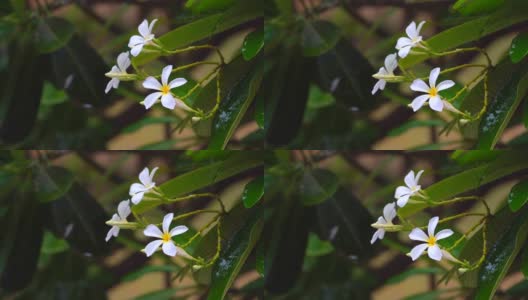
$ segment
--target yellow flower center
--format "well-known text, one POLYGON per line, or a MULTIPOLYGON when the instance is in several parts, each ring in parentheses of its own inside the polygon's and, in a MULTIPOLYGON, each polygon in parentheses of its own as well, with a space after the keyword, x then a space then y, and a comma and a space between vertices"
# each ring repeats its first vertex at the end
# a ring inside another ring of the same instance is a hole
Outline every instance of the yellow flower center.
POLYGON ((438 92, 436 88, 435 89, 434 87, 429 90, 429 94, 432 98, 433 97, 437 96, 438 92))
POLYGON ((171 239, 171 235, 170 237, 169 233, 164 233, 162 237, 163 242, 169 242, 171 239))
POLYGON ((436 238, 434 236, 430 236, 427 241, 427 244, 430 246, 434 246, 436 243, 436 238))
POLYGON ((161 91, 163 95, 165 95, 169 93, 170 91, 170 89, 168 85, 163 85, 161 91))

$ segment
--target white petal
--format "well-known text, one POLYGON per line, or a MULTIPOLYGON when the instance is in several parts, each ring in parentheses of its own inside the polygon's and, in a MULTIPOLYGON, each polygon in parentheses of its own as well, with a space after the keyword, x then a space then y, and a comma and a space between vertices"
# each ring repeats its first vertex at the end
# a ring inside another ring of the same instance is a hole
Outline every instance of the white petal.
POLYGON ((436 244, 428 248, 428 256, 432 259, 438 261, 440 261, 442 257, 442 252, 438 246, 436 244))
POLYGON ((407 26, 405 31, 408 37, 412 39, 418 36, 417 28, 416 27, 416 23, 413 21, 407 26))
POLYGON ((436 87, 436 82, 440 72, 440 68, 437 67, 437 68, 432 69, 430 72, 429 81, 429 85, 431 88, 436 87))
POLYGON ((115 78, 112 78, 108 83, 105 89, 105 94, 107 94, 114 85, 114 81, 118 79, 115 78))
POLYGON ((174 109, 176 105, 176 101, 174 97, 169 93, 162 96, 161 99, 162 106, 169 109, 174 109))
POLYGON ((400 207, 404 207, 407 203, 410 197, 410 193, 409 195, 405 195, 399 198, 398 197, 397 204, 400 207))
POLYGON ((170 75, 172 71, 173 66, 171 65, 167 65, 167 66, 163 68, 161 77, 161 81, 162 85, 166 85, 168 84, 168 80, 170 75))
POLYGON ((124 221, 130 215, 131 211, 130 207, 129 200, 124 200, 119 203, 117 210, 119 217, 124 221))
POLYGON ((425 21, 421 21, 417 27, 416 32, 417 32, 417 36, 421 35, 420 34, 421 29, 424 24, 427 22, 425 21))
POLYGON ((406 175, 404 179, 405 184, 410 188, 413 188, 416 184, 415 179, 415 175, 413 169, 406 174, 406 175))
POLYGON ((170 231, 170 235, 171 237, 177 235, 179 235, 188 231, 188 228, 186 226, 180 225, 175 227, 170 231))
POLYGON ((169 83, 169 88, 172 89, 183 85, 187 83, 187 80, 183 78, 177 78, 173 80, 169 83))
POLYGON ((150 178, 150 182, 153 183, 153 179, 158 169, 158 167, 154 167, 151 171, 149 176, 150 178))
POLYGON ((413 248, 412 249, 410 253, 409 253, 413 261, 414 261, 419 258, 428 246, 427 244, 421 244, 419 245, 418 245, 413 248))
POLYGON ((433 110, 441 112, 442 111, 444 106, 443 102, 439 96, 435 96, 430 98, 429 103, 430 108, 433 110))
POLYGON ((383 229, 379 229, 377 230, 376 230, 372 237, 371 242, 372 245, 377 239, 382 239, 384 235, 384 231, 383 229))
POLYGON ((424 104, 429 98, 429 95, 422 95, 417 97, 411 102, 411 106, 414 112, 418 111, 424 104))
MULTIPOLYGON (((406 37, 402 37, 397 40, 397 43, 395 49, 400 50, 406 47, 410 47, 412 44, 412 40, 406 37)), ((401 54, 400 57, 402 57, 401 54)))
POLYGON ((446 80, 444 81, 443 81, 437 85, 437 91, 441 91, 450 88, 455 85, 455 82, 451 80, 446 80))
POLYGON ((169 231, 170 225, 174 216, 174 214, 173 213, 169 213, 165 215, 163 220, 162 227, 164 233, 169 233, 169 231))
POLYGON ((106 236, 105 241, 108 242, 112 236, 118 237, 117 236, 119 232, 119 227, 115 226, 112 226, 108 232, 106 236))
POLYGON ((158 20, 159 19, 155 19, 150 23, 149 28, 149 32, 152 33, 154 25, 158 20))
POLYGON ((393 53, 394 54, 389 54, 385 59, 384 64, 386 71, 392 74, 398 65, 397 60, 397 54, 393 53))
POLYGON ((147 256, 148 257, 152 255, 159 247, 163 242, 162 240, 156 240, 154 241, 153 241, 148 244, 147 245, 144 250, 147 256))
POLYGON ((430 89, 430 88, 424 81, 420 79, 415 79, 410 86, 410 88, 411 90, 420 92, 429 93, 430 89))
MULTIPOLYGON (((139 45, 143 45, 145 42, 144 38, 138 35, 132 35, 129 41, 128 47, 131 48, 132 48, 139 45)), ((138 54, 134 55, 135 56, 138 54)))
POLYGON ((440 231, 435 235, 435 239, 438 240, 440 240, 448 237, 454 234, 454 232, 452 230, 448 229, 444 229, 440 231))
POLYGON ((121 72, 126 72, 126 70, 130 65, 129 53, 128 52, 124 52, 120 54, 117 59, 117 65, 119 68, 121 72))
POLYGON ((133 57, 134 55, 134 57, 139 55, 144 45, 145 44, 139 44, 137 45, 132 47, 130 52, 133 57))
POLYGON ((155 78, 151 76, 148 76, 143 83, 143 87, 149 89, 157 90, 160 91, 162 90, 162 86, 160 82, 155 78))
POLYGON ((427 242, 428 240, 428 236, 426 235, 424 231, 419 228, 414 228, 409 235, 409 238, 412 240, 427 242))
POLYGON ((151 182, 149 174, 149 171, 147 167, 145 167, 140 173, 139 175, 139 179, 141 183, 145 186, 146 186, 150 185, 151 182))
POLYGON ((138 30, 140 34, 144 37, 145 37, 150 34, 148 23, 148 21, 147 20, 143 20, 141 24, 139 25, 138 30))
POLYGON ((162 249, 165 254, 169 256, 175 256, 177 253, 177 248, 172 241, 167 242, 163 243, 162 249))
POLYGON ((398 186, 396 190, 394 196, 395 198, 399 198, 405 195, 409 195, 411 194, 411 190, 407 187, 405 186, 398 186))
POLYGON ((393 201, 392 203, 386 204, 383 209, 383 215, 386 221, 392 223, 392 221, 396 215, 396 211, 395 207, 396 205, 393 201))
POLYGON ((429 236, 434 236, 434 233, 439 220, 439 217, 435 216, 429 220, 428 227, 428 232, 429 236))
POLYGON ((149 224, 144 231, 144 235, 147 236, 151 237, 162 238, 163 234, 158 227, 152 224, 149 224))
POLYGON ((387 223, 384 218, 383 216, 380 216, 377 221, 376 224, 385 224, 387 223))
POLYGON ((415 177, 415 181, 418 186, 419 181, 421 176, 424 171, 425 170, 422 170, 418 171, 415 177))
POLYGON ((143 103, 144 103, 145 108, 148 109, 153 106, 156 102, 162 95, 162 93, 160 92, 156 92, 149 94, 145 99, 143 103))
POLYGON ((405 58, 409 53, 412 47, 412 45, 408 45, 410 46, 405 46, 400 49, 399 48, 398 54, 401 58, 405 58))
POLYGON ((385 81, 383 80, 378 80, 374 86, 371 93, 372 93, 373 96, 378 90, 383 90, 385 85, 385 81))
POLYGON ((134 194, 131 199, 132 203, 137 204, 141 201, 144 195, 144 192, 139 192, 141 193, 134 194))
POLYGON ((131 196, 141 192, 145 192, 147 190, 144 185, 137 183, 133 183, 135 184, 132 184, 129 190, 129 195, 131 196))

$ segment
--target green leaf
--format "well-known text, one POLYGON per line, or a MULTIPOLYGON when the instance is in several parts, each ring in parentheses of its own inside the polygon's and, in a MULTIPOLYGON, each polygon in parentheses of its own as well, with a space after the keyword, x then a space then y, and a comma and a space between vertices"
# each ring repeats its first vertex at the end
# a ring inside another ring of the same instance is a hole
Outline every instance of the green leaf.
POLYGON ((516 216, 513 222, 496 242, 491 246, 487 256, 480 269, 475 299, 479 300, 488 299, 492 299, 499 285, 502 281, 514 260, 528 237, 528 209, 525 209, 520 215, 516 216))
POLYGON ((46 81, 44 84, 43 92, 42 93, 41 102, 43 106, 51 106, 59 104, 64 102, 67 100, 67 96, 65 92, 62 90, 57 89, 50 83, 46 81))
POLYGON ((164 289, 151 292, 142 295, 135 298, 135 300, 182 300, 186 298, 180 297, 175 297, 176 292, 182 288, 176 287, 174 288, 164 289))
POLYGON ((517 63, 521 61, 527 54, 528 56, 528 31, 526 31, 518 34, 512 41, 509 53, 510 58, 513 63, 517 63))
MULTIPOLYGON (((169 50, 173 50, 187 46, 202 40, 251 20, 258 18, 262 16, 264 1, 250 0, 248 1, 241 1, 224 12, 214 14, 185 25, 179 27, 159 37, 159 41, 169 50)), ((133 59, 133 63, 138 66, 143 65, 156 58, 159 57, 159 53, 149 53, 143 52, 137 57, 133 59)))
POLYGON ((524 275, 525 279, 528 279, 528 247, 526 247, 523 252, 521 264, 521 270, 524 275))
POLYGON ((247 74, 232 88, 221 102, 218 110, 212 123, 212 132, 209 144, 207 149, 218 150, 224 149, 234 133, 236 128, 242 119, 256 94, 261 82, 263 73, 259 65, 257 65, 254 70, 251 71, 247 74))
MULTIPOLYGON (((448 29, 426 40, 427 43, 433 51, 440 52, 452 49, 482 38, 483 37, 515 24, 528 20, 528 2, 521 0, 512 0, 499 9, 489 15, 480 17, 457 26, 448 29)), ((403 68, 408 68, 429 58, 430 54, 415 54, 411 53, 405 58, 400 60, 399 63, 403 68)))
POLYGON ((326 255, 334 251, 334 248, 330 242, 321 240, 319 238, 316 234, 312 233, 309 234, 307 249, 306 247, 306 255, 312 257, 314 257, 326 255))
POLYGON ((248 34, 245 39, 241 50, 243 58, 248 61, 255 57, 261 50, 264 46, 264 29, 260 28, 248 34))
POLYGON ((254 179, 246 185, 242 195, 242 199, 243 203, 246 208, 250 208, 254 206, 261 199, 264 194, 264 176, 260 176, 254 179))
POLYGON ((461 14, 466 16, 470 16, 483 14, 493 12, 504 4, 504 0, 459 0, 453 5, 453 9, 457 11, 461 14))
MULTIPOLYGON (((524 151, 519 151, 513 150, 511 151, 499 151, 497 158, 487 163, 483 163, 477 167, 464 171, 444 179, 432 185, 425 189, 430 201, 435 202, 449 199, 459 194, 476 189, 481 186, 497 179, 511 174, 517 171, 528 168, 528 160, 524 151)), ((409 203, 404 207, 399 209, 398 213, 405 218, 429 206, 424 202, 409 203)))
POLYGON ((299 188, 299 192, 303 205, 315 205, 325 201, 334 195, 339 186, 339 180, 335 174, 325 169, 316 169, 308 171, 308 170, 304 172, 302 181, 300 183, 299 188))
POLYGON ((441 120, 411 120, 398 127, 393 129, 389 131, 387 135, 390 136, 397 136, 402 134, 409 130, 409 129, 423 127, 431 127, 442 126, 446 124, 445 121, 441 120))
POLYGON ((510 68, 510 63, 502 65, 494 70, 494 75, 490 74, 490 82, 494 83, 489 88, 489 105, 488 109, 480 121, 479 128, 478 142, 476 146, 477 149, 493 149, 498 141, 520 103, 528 91, 528 62, 516 69, 510 68))
POLYGON ((46 168, 42 167, 37 170, 36 175, 34 181, 34 186, 37 200, 43 203, 50 202, 58 199, 68 192, 73 184, 74 180, 74 176, 66 169, 59 167, 51 166, 53 167, 46 168))
POLYGON ((37 28, 35 36, 35 40, 39 53, 43 54, 50 53, 59 49, 66 45, 73 35, 75 30, 73 25, 69 22, 64 19, 56 17, 49 17, 47 18, 39 18, 37 24, 37 28))
MULTIPOLYGON (((168 198, 175 198, 190 193, 194 191, 208 186, 245 171, 263 165, 262 153, 258 151, 241 152, 233 151, 228 158, 222 161, 210 164, 208 166, 202 167, 176 177, 160 185, 160 188, 168 198)), ((138 204, 133 206, 132 210, 137 213, 141 213, 163 203, 161 200, 157 201, 152 201, 143 201, 138 204)))
POLYGON ((125 282, 133 281, 142 277, 143 275, 155 272, 159 272, 176 273, 181 270, 181 268, 176 266, 168 265, 164 265, 154 266, 148 265, 150 266, 145 266, 128 274, 121 279, 124 283, 125 282))
MULTIPOLYGON (((265 98, 263 97, 258 97, 258 93, 255 102, 256 102, 255 113, 255 120, 260 128, 262 129, 264 128, 265 120, 265 112, 264 114, 265 106, 265 98)), ((261 86, 263 86, 262 83, 261 86)))
POLYGON ((321 55, 327 52, 336 45, 340 38, 340 31, 337 26, 330 22, 322 20, 316 20, 314 21, 309 21, 305 22, 302 34, 302 51, 303 55, 308 57, 321 55))
POLYGON ((457 150, 451 155, 451 159, 452 159, 461 165, 471 165, 479 163, 488 162, 496 159, 500 152, 496 151, 488 150, 457 150))
POLYGON ((508 197, 508 203, 510 208, 512 212, 515 212, 522 208, 528 201, 528 180, 524 180, 516 184, 511 190, 508 197))
POLYGON ((161 117, 146 117, 126 127, 121 131, 124 133, 131 133, 136 131, 144 127, 145 126, 155 124, 165 124, 176 123, 180 121, 181 121, 181 119, 177 117, 173 116, 163 116, 161 117))
POLYGON ((212 270, 212 280, 207 300, 218 300, 223 299, 252 251, 260 236, 264 224, 261 215, 257 213, 247 221, 245 225, 228 241, 227 245, 223 248, 219 257, 212 270))
POLYGON ((439 268, 433 268, 411 268, 405 271, 390 278, 386 281, 386 284, 394 284, 399 283, 405 280, 410 277, 418 275, 439 274, 443 272, 443 270, 439 268))
POLYGON ((330 93, 322 91, 317 85, 311 84, 313 85, 310 85, 309 95, 307 107, 310 109, 318 109, 329 106, 334 105, 336 101, 333 95, 330 93))
POLYGON ((188 0, 184 7, 190 9, 193 13, 197 14, 215 11, 223 10, 229 7, 234 4, 237 0, 188 0))
POLYGON ((48 231, 44 231, 44 238, 43 240, 41 252, 45 254, 54 254, 63 252, 69 249, 69 244, 63 239, 58 238, 52 233, 48 231))

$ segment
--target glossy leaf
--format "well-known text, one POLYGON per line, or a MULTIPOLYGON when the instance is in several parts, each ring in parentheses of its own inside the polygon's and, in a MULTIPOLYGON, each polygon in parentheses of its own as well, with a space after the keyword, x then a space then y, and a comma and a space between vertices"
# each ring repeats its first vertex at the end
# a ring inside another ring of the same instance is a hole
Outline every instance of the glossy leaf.
POLYGON ((50 53, 59 49, 66 45, 73 35, 75 30, 73 25, 64 19, 56 17, 50 17, 46 18, 38 18, 37 28, 35 36, 35 40, 39 53, 43 54, 50 53))
POLYGON ((528 201, 528 180, 524 180, 516 184, 511 190, 508 197, 508 203, 511 210, 511 211, 515 212, 522 208, 528 201))
POLYGON ((512 224, 495 243, 491 245, 487 256, 480 270, 478 279, 478 285, 475 297, 476 300, 492 299, 499 285, 502 281, 514 260, 524 244, 528 235, 528 209, 524 209, 515 219, 512 224))
POLYGON ((503 0, 459 0, 453 5, 453 9, 457 11, 461 14, 467 16, 478 15, 492 12, 501 7, 505 1, 503 0))
POLYGON ((212 132, 209 144, 207 149, 219 150, 224 149, 234 133, 235 129, 236 129, 254 98, 262 80, 262 69, 257 65, 256 68, 244 76, 227 94, 221 102, 218 110, 212 124, 212 132))
POLYGON ((510 58, 513 63, 517 63, 521 61, 527 54, 528 56, 528 31, 526 31, 518 34, 512 41, 510 48, 509 54, 510 58))
POLYGON ((53 201, 61 197, 70 189, 73 184, 74 180, 74 176, 66 169, 59 167, 51 167, 47 168, 41 167, 43 168, 38 169, 34 181, 35 192, 36 197, 40 202, 44 203, 48 202, 53 201))
POLYGON ((248 219, 246 223, 237 233, 233 235, 224 247, 219 257, 212 270, 212 280, 207 300, 225 299, 224 298, 253 249, 259 238, 264 225, 262 217, 258 213, 248 219))
POLYGON ((242 196, 242 202, 246 208, 250 208, 254 206, 261 199, 264 194, 264 176, 259 176, 248 183, 245 187, 242 196))
POLYGON ((314 21, 309 21, 305 22, 303 31, 302 36, 302 52, 304 56, 318 56, 323 54, 327 52, 336 45, 340 38, 340 33, 339 28, 332 23, 327 21, 321 20, 316 20, 314 21))
POLYGON ((247 35, 244 41, 241 51, 243 56, 245 60, 250 60, 254 58, 261 50, 264 46, 264 32, 263 27, 254 31, 247 35))
POLYGON ((299 194, 304 205, 316 205, 332 197, 339 187, 339 180, 335 174, 325 169, 315 169, 313 170, 306 170, 303 175, 303 178, 299 186, 299 194))

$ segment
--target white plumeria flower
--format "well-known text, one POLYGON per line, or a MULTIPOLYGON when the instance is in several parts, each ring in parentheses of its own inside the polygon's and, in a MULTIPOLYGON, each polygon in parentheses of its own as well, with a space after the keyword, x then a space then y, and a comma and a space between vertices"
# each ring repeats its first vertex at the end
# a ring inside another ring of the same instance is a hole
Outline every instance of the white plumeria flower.
POLYGON ((415 112, 421 108, 427 101, 431 109, 441 112, 446 104, 450 106, 449 102, 444 103, 444 102, 439 94, 440 91, 450 88, 456 84, 451 80, 447 80, 443 81, 437 85, 436 84, 440 71, 438 67, 431 70, 429 78, 429 86, 423 80, 419 79, 414 80, 410 87, 414 91, 423 92, 427 94, 422 95, 415 98, 410 105, 415 112))
POLYGON ((397 199, 397 205, 400 207, 404 207, 407 203, 410 197, 414 195, 420 191, 422 187, 418 184, 422 173, 425 171, 421 169, 416 175, 412 169, 405 177, 404 180, 406 186, 400 186, 396 189, 394 197, 397 199))
MULTIPOLYGON (((383 209, 383 216, 380 216, 375 224, 389 225, 393 225, 392 220, 395 218, 396 214, 396 204, 394 203, 388 203, 383 209)), ((380 240, 384 238, 385 231, 383 228, 379 228, 373 235, 372 239, 371 240, 371 244, 372 244, 378 239, 380 240)))
POLYGON ((440 231, 435 235, 435 230, 439 220, 438 216, 430 219, 428 226, 428 235, 422 230, 418 228, 414 228, 409 235, 409 238, 413 240, 425 242, 414 247, 409 254, 413 261, 420 257, 427 248, 427 253, 430 258, 437 261, 441 260, 443 256, 443 252, 437 244, 437 241, 448 237, 452 235, 453 231, 449 229, 445 229, 440 231))
POLYGON ((138 30, 141 35, 134 35, 130 38, 128 46, 131 48, 131 55, 135 56, 139 55, 145 45, 147 45, 151 43, 155 36, 152 32, 154 24, 158 21, 155 19, 149 24, 147 20, 143 20, 143 22, 138 26, 138 30))
POLYGON ((143 87, 150 89, 156 90, 159 92, 155 92, 148 95, 143 102, 146 109, 148 109, 153 106, 156 102, 161 96, 161 102, 163 106, 169 109, 173 109, 177 106, 187 110, 191 109, 180 99, 174 97, 171 92, 171 89, 184 85, 188 81, 183 78, 177 78, 173 80, 169 83, 168 80, 173 68, 171 64, 162 69, 161 83, 155 78, 151 76, 146 79, 143 83, 143 87))
MULTIPOLYGON (((390 54, 385 58, 384 63, 384 67, 381 67, 376 75, 394 76, 394 71, 398 65, 397 60, 397 55, 395 54, 390 54)), ((385 80, 381 79, 379 79, 374 86, 372 92, 373 96, 378 90, 382 90, 385 88, 386 82, 385 80)))
MULTIPOLYGON (((129 200, 125 200, 123 201, 122 201, 118 204, 117 213, 112 216, 111 221, 122 221, 127 222, 126 218, 130 215, 131 211, 129 203, 129 200)), ((108 243, 109 240, 112 236, 117 237, 119 233, 120 228, 117 226, 112 226, 110 230, 109 230, 105 239, 108 243)))
POLYGON ((154 167, 150 173, 149 172, 148 168, 144 168, 139 175, 139 179, 141 183, 136 183, 132 184, 129 190, 129 195, 132 197, 131 200, 134 204, 138 204, 143 198, 145 193, 154 188, 156 184, 153 182, 153 178, 158 167, 154 167))
POLYGON ((414 21, 407 26, 406 31, 407 37, 402 37, 398 39, 396 47, 398 51, 398 55, 402 58, 406 57, 409 53, 411 49, 419 44, 422 40, 422 36, 420 36, 420 31, 425 21, 420 22, 417 27, 414 21))
POLYGON ((180 248, 175 245, 172 239, 173 236, 185 233, 188 229, 187 227, 182 225, 174 227, 173 229, 169 231, 171 222, 172 222, 174 215, 173 213, 169 213, 164 217, 162 225, 163 232, 156 226, 152 224, 148 225, 144 231, 144 235, 151 237, 159 238, 160 239, 148 243, 144 249, 144 251, 148 257, 150 256, 162 246, 162 250, 166 255, 171 256, 175 256, 179 252, 185 252, 180 248))
MULTIPOLYGON (((122 52, 117 58, 117 65, 115 65, 111 68, 110 73, 120 74, 125 75, 127 74, 126 70, 130 65, 131 63, 128 52, 122 52)), ((117 89, 119 85, 120 81, 119 78, 113 77, 108 83, 105 89, 105 93, 109 92, 111 88, 117 89)))

